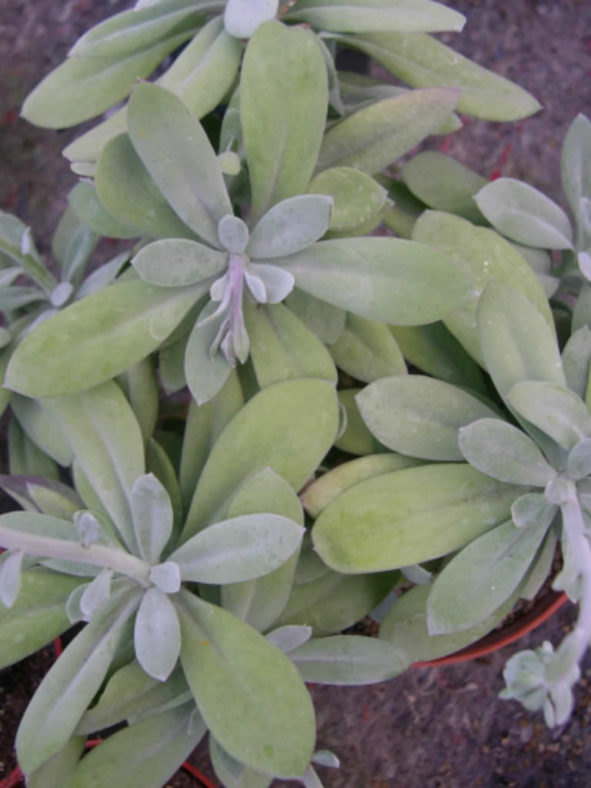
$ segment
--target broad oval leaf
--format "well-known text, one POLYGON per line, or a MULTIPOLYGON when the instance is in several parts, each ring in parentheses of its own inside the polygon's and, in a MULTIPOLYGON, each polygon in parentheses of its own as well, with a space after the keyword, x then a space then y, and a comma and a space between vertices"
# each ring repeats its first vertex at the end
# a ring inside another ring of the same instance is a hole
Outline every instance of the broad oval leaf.
POLYGON ((551 249, 572 249, 572 232, 569 219, 559 206, 539 191, 530 185, 511 178, 499 178, 483 187, 474 198, 479 208, 492 225, 504 235, 519 243, 529 246, 551 249))
POLYGON ((239 516, 213 524, 191 538, 169 556, 168 560, 178 564, 181 571, 181 578, 186 581, 219 584, 247 581, 270 573, 278 568, 290 558, 299 547, 305 530, 291 520, 277 514, 261 513, 239 516))
POLYGON ((165 89, 145 82, 137 86, 129 102, 128 119, 129 134, 134 147, 162 193, 179 217, 200 236, 215 247, 218 247, 217 223, 223 216, 233 213, 232 207, 216 155, 207 136, 200 123, 179 98, 165 89))
POLYGON ((288 198, 272 206, 257 223, 252 231, 246 251, 252 259, 266 259, 290 255, 303 249, 321 238, 329 228, 331 212, 333 202, 331 197, 318 194, 306 194, 288 198))
POLYGON ((313 706, 304 684, 290 660, 261 635, 226 611, 183 591, 177 603, 182 630, 181 660, 186 677, 203 718, 215 737, 231 755, 254 769, 279 776, 289 777, 304 773, 313 753, 315 730, 313 706))
POLYGON ((160 681, 166 681, 174 668, 180 653, 181 645, 180 625, 175 608, 167 595, 155 587, 151 587, 144 593, 137 612, 134 627, 134 648, 137 660, 147 674, 160 681))
POLYGON ((416 375, 377 379, 355 397, 362 416, 372 433, 382 444, 399 453, 415 457, 434 460, 462 460, 463 456, 458 444, 459 429, 478 419, 495 418, 496 414, 480 400, 459 388, 432 378, 416 375))
POLYGON ((98 196, 96 186, 88 181, 81 181, 68 193, 68 202, 75 214, 82 223, 93 230, 96 234, 113 238, 133 238, 138 236, 138 229, 130 224, 126 224, 124 220, 118 220, 108 212, 98 196))
POLYGON ((508 483, 544 487, 556 474, 532 439, 510 424, 498 419, 483 418, 460 429, 458 442, 461 453, 471 465, 487 475, 508 483))
POLYGON ((192 751, 207 731, 203 723, 195 729, 190 727, 189 722, 195 710, 194 702, 190 702, 120 730, 113 734, 81 760, 73 776, 71 788, 99 788, 106 785, 140 785, 144 788, 159 788, 166 783, 192 751))
POLYGON ((547 527, 518 528, 509 520, 471 543, 446 565, 433 584, 427 605, 428 627, 431 634, 444 634, 470 628, 485 620, 511 596, 526 574, 545 536, 547 527))
POLYGON ((228 0, 224 14, 224 22, 225 28, 229 34, 238 38, 249 38, 261 24, 275 18, 279 4, 278 0, 228 0))
POLYGON ((407 371, 405 363, 397 343, 387 326, 378 321, 370 320, 348 313, 344 330, 338 340, 328 348, 338 367, 357 380, 369 383, 375 380, 392 375, 406 375, 407 371))
POLYGON ((210 278, 224 270, 228 262, 227 254, 210 248, 195 241, 180 239, 167 239, 154 242, 142 248, 132 259, 132 264, 142 279, 152 284, 167 287, 179 287, 194 284, 210 278))
POLYGON ((510 516, 510 507, 520 488, 494 481, 466 464, 434 464, 388 473, 359 483, 345 491, 323 510, 316 521, 312 533, 315 548, 324 562, 339 572, 351 573, 376 572, 419 563, 454 552, 510 516))
POLYGON ((338 635, 330 637, 311 640, 289 653, 289 657, 297 667, 305 681, 331 685, 364 685, 388 680, 402 673, 408 666, 408 662, 401 652, 386 641, 375 638, 351 635, 338 635))
POLYGON ((117 649, 123 630, 140 600, 136 591, 115 597, 84 629, 69 645, 45 677, 26 710, 17 733, 16 746, 19 762, 25 773, 33 772, 63 747, 74 731, 79 720, 101 685, 117 649))
POLYGON ((357 33, 388 30, 401 31, 461 31, 465 22, 465 17, 460 13, 439 3, 428 0, 301 0, 287 14, 287 19, 302 22, 307 22, 324 30, 339 32, 352 32, 357 33))
POLYGON ((65 604, 69 596, 81 583, 80 579, 59 574, 42 569, 34 569, 22 571, 20 592, 13 606, 9 610, 0 605, 0 669, 10 665, 35 652, 71 626, 65 611, 65 604))
POLYGON ((325 344, 331 344, 337 341, 344 327, 346 316, 345 311, 331 305, 295 287, 286 299, 286 305, 315 334, 325 344))
POLYGON ((268 22, 259 27, 248 44, 243 61, 240 86, 240 117, 252 191, 251 221, 256 222, 275 204, 285 199, 305 192, 316 162, 325 126, 328 101, 328 87, 324 57, 313 33, 302 28, 290 28, 278 22, 268 22))
POLYGON ((203 470, 188 515, 183 538, 189 537, 202 527, 214 521, 217 512, 222 510, 229 498, 246 479, 269 466, 297 490, 303 486, 332 445, 338 429, 338 408, 336 394, 332 385, 326 381, 302 378, 274 384, 257 393, 237 414, 224 429, 215 445, 203 470))
MULTIPOLYGON (((222 353, 217 350, 213 355, 211 349, 220 328, 219 322, 215 320, 202 326, 196 322, 189 336, 185 351, 184 364, 185 379, 193 397, 200 406, 204 405, 219 393, 232 372, 232 368, 222 353)), ((210 301, 199 314, 200 321, 210 316, 214 313, 217 306, 214 302, 210 301)))
POLYGON ((415 88, 422 88, 441 85, 452 85, 461 90, 456 111, 488 120, 499 121, 519 120, 536 112, 542 107, 534 97, 516 84, 474 63, 429 35, 420 33, 377 32, 342 38, 344 42, 370 55, 405 83, 415 88))
POLYGON ((367 318, 402 325, 426 323, 439 319, 456 307, 470 295, 470 286, 465 276, 448 258, 426 245, 393 238, 353 238, 318 242, 299 253, 275 261, 294 275, 297 287, 333 305, 367 318))
POLYGON ((110 286, 71 305, 40 325, 21 342, 12 357, 6 375, 5 386, 31 397, 53 397, 71 394, 91 388, 119 374, 154 351, 169 336, 185 315, 207 290, 203 285, 174 289, 156 287, 140 280, 121 282, 110 286))
POLYGON ((373 230, 380 221, 387 203, 387 191, 372 178, 359 170, 348 167, 336 167, 325 170, 313 178, 308 187, 309 193, 329 195, 333 200, 333 207, 330 219, 329 229, 332 234, 343 235, 361 235, 368 226, 373 230))
POLYGON ((377 102, 342 120, 328 130, 323 140, 318 159, 317 170, 338 167, 352 167, 373 176, 405 154, 428 135, 436 132, 455 107, 459 94, 457 90, 446 88, 432 88, 407 93, 377 102))
POLYGON ((173 523, 173 511, 170 497, 164 486, 152 473, 140 475, 133 483, 130 492, 130 503, 134 530, 142 558, 151 564, 157 562, 172 533, 173 523))
POLYGON ((250 340, 250 354, 257 380, 261 388, 283 380, 302 378, 319 378, 336 383, 337 375, 336 369, 324 344, 286 307, 281 304, 254 305, 246 302, 245 307, 245 321, 250 340))
POLYGON ((551 328, 555 325, 545 292, 530 267, 509 242, 488 228, 476 227, 462 218, 441 212, 427 211, 417 221, 413 229, 413 239, 432 246, 448 256, 469 279, 472 284, 472 295, 457 309, 445 316, 444 323, 475 360, 482 364, 482 356, 479 345, 476 318, 477 308, 481 294, 487 283, 492 280, 510 285, 520 292, 533 304, 551 328))

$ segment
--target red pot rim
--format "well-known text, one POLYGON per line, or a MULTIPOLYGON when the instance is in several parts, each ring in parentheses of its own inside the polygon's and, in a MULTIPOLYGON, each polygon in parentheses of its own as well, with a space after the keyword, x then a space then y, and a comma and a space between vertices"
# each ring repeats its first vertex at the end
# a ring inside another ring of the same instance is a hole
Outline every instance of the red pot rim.
POLYGON ((463 663, 492 653, 518 640, 541 625, 569 600, 566 594, 548 591, 531 610, 499 629, 494 630, 475 643, 468 646, 455 653, 432 660, 415 662, 410 667, 430 667, 463 663))

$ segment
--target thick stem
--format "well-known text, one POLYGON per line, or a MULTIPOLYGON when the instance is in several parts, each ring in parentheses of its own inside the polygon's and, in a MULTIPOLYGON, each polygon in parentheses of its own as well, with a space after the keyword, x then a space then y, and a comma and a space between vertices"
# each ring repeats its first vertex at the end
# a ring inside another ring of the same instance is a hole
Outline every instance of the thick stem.
POLYGON ((22 550, 27 554, 40 557, 67 560, 108 568, 117 573, 125 575, 134 580, 144 587, 150 587, 149 575, 150 565, 137 557, 118 549, 95 544, 85 548, 77 542, 39 536, 0 526, 0 545, 8 549, 22 550))

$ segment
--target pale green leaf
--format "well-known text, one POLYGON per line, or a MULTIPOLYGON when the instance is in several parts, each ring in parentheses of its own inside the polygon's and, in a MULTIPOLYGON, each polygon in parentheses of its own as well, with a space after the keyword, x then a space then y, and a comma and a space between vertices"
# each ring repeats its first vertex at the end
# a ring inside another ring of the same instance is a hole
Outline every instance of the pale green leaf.
POLYGON ((179 98, 161 87, 145 83, 136 87, 129 102, 128 119, 129 134, 133 145, 144 165, 177 215, 200 236, 214 246, 218 245, 217 222, 224 216, 233 212, 220 168, 214 151, 200 123, 179 98))
POLYGON ((329 382, 316 379, 297 379, 274 384, 257 393, 237 414, 222 432, 211 452, 199 480, 187 519, 184 536, 189 537, 206 524, 211 523, 230 497, 246 479, 269 466, 297 490, 305 484, 332 445, 338 428, 338 415, 337 398, 333 387, 329 382))
POLYGON ((252 193, 251 222, 257 222, 271 206, 285 199, 305 192, 316 162, 325 125, 328 101, 327 75, 322 52, 312 32, 299 27, 290 28, 277 22, 269 22, 259 27, 248 44, 243 61, 240 86, 240 116, 252 193))
POLYGON ((415 88, 423 88, 443 85, 460 89, 460 95, 457 105, 458 112, 489 120, 500 121, 519 120, 540 110, 540 105, 534 97, 514 83, 474 63, 429 35, 421 33, 390 33, 378 32, 342 38, 349 44, 371 56, 404 82, 415 88))
POLYGON ((569 128, 562 146, 561 163, 562 185, 570 207, 577 220, 577 247, 581 248, 591 231, 585 231, 585 224, 583 212, 582 197, 591 198, 591 123, 585 115, 579 114, 572 123, 569 128))
POLYGON ((448 563, 436 579, 430 592, 427 608, 429 633, 443 634, 469 628, 483 621, 507 600, 526 574, 545 536, 547 527, 518 528, 509 520, 471 543, 448 563))
POLYGON ((348 167, 336 167, 325 170, 313 178, 308 187, 309 193, 329 195, 333 200, 333 207, 330 219, 329 229, 332 234, 343 235, 362 235, 373 230, 381 220, 387 201, 387 191, 374 180, 359 170, 348 167))
POLYGON ((532 439, 511 424, 498 419, 491 419, 485 417, 460 429, 458 442, 461 453, 468 462, 482 472, 497 479, 509 483, 544 487, 556 474, 532 439))
POLYGON ((275 18, 279 4, 279 0, 228 0, 224 14, 224 23, 226 31, 232 36, 243 39, 251 37, 260 25, 275 18))
POLYGON ((587 324, 578 329, 573 331, 562 351, 562 362, 568 387, 583 399, 585 396, 588 382, 591 359, 591 332, 587 324))
POLYGON ((203 285, 174 289, 156 287, 140 280, 117 283, 76 302, 39 326, 22 341, 13 355, 7 371, 5 386, 31 397, 52 397, 70 394, 92 387, 119 374, 154 351, 171 333, 206 290, 203 285))
POLYGON ((458 443, 459 429, 479 419, 494 419, 496 414, 477 398, 459 388, 439 380, 419 375, 402 376, 383 378, 370 384, 356 396, 356 401, 365 422, 374 436, 387 447, 402 454, 432 460, 462 460, 463 456, 458 443))
POLYGON ((401 653, 389 643, 375 638, 351 635, 337 635, 332 637, 313 639, 291 652, 289 656, 300 672, 305 681, 337 685, 364 685, 385 681, 403 672, 408 666, 408 662, 401 653))
POLYGON ((80 221, 99 235, 107 237, 127 239, 137 237, 138 229, 134 226, 125 223, 124 216, 121 222, 108 212, 98 197, 96 188, 94 184, 83 180, 78 183, 71 191, 68 196, 68 203, 80 221))
POLYGON ((313 753, 315 731, 313 706, 304 684, 290 660, 257 632, 226 611, 184 592, 177 603, 182 630, 183 641, 181 659, 184 671, 203 718, 215 737, 232 756, 259 771, 285 777, 301 774, 307 766, 313 753))
POLYGON ((407 375, 407 370, 401 352, 392 334, 384 324, 374 320, 370 320, 348 313, 344 330, 338 340, 328 348, 338 367, 357 380, 369 383, 380 378, 392 375, 407 375))
POLYGON ((32 773, 26 776, 27 788, 59 788, 70 783, 73 774, 85 747, 85 738, 76 736, 71 738, 59 752, 32 773))
POLYGON ((438 319, 455 308, 469 295, 470 290, 467 278, 448 258, 423 244, 392 238, 357 238, 318 242, 300 253, 275 261, 294 275, 297 287, 333 305, 367 318, 398 324, 413 324, 431 322, 438 319))
POLYGON ((11 406, 14 413, 28 437, 40 448, 60 465, 69 467, 73 458, 72 451, 60 427, 51 416, 43 402, 13 394, 11 401, 11 406))
POLYGON ((551 249, 572 249, 572 232, 569 219, 559 206, 539 191, 527 184, 511 178, 499 178, 481 189, 475 197, 476 204, 491 224, 504 235, 519 243, 530 246, 551 249))
POLYGON ((312 534, 315 547, 324 562, 336 570, 349 573, 376 572, 423 562, 456 551, 510 516, 510 508, 518 488, 495 481, 467 465, 459 464, 435 464, 387 473, 359 483, 346 490, 322 511, 315 524, 312 534))
POLYGON ((252 259, 267 259, 290 255, 303 249, 321 238, 328 231, 333 203, 331 197, 320 194, 306 194, 288 198, 275 204, 265 213, 252 230, 246 251, 252 259))
POLYGON ((552 522, 558 511, 557 505, 549 502, 543 493, 526 493, 515 500, 511 510, 513 522, 519 528, 542 527, 548 527, 552 522))
POLYGON ((335 441, 335 446, 342 451, 354 455, 370 455, 380 450, 380 445, 368 429, 360 414, 355 397, 361 391, 357 387, 338 391, 339 403, 341 407, 342 428, 335 441))
POLYGON ((406 153, 430 134, 435 133, 455 107, 458 99, 458 91, 446 88, 434 88, 410 92, 384 100, 363 108, 329 129, 323 140, 318 159, 317 170, 338 167, 351 167, 372 175, 378 173, 406 153))
MULTIPOLYGON (((211 400, 223 387, 233 369, 223 354, 217 349, 213 355, 211 349, 220 328, 219 322, 215 320, 204 325, 195 324, 189 336, 186 348, 184 366, 185 378, 192 395, 200 407, 211 400)), ((212 315, 217 305, 211 300, 200 313, 199 319, 202 320, 212 315)))
POLYGON ((210 248, 195 241, 180 239, 167 239, 154 242, 142 248, 132 259, 132 263, 141 278, 151 284, 168 287, 179 287, 198 283, 211 278, 225 269, 228 261, 227 254, 210 248))
POLYGON ((171 535, 173 526, 173 512, 170 497, 161 482, 152 474, 143 474, 133 482, 130 492, 130 501, 134 530, 139 548, 141 557, 149 563, 154 564, 159 558, 171 535))
POLYGON ((286 305, 325 344, 331 344, 336 342, 345 326, 346 312, 295 287, 286 299, 286 305))
POLYGON ((147 674, 160 681, 166 681, 174 668, 180 653, 181 643, 180 625, 175 608, 167 595, 155 587, 151 587, 144 593, 136 615, 134 627, 134 648, 137 660, 147 674))

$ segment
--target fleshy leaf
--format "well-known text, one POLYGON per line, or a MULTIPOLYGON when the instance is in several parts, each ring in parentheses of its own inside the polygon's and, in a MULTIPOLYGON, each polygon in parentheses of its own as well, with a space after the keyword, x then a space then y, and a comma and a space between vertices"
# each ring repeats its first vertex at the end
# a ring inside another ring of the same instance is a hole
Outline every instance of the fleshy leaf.
POLYGON ((151 564, 155 563, 159 558, 171 535, 173 526, 173 512, 170 497, 161 482, 152 474, 145 474, 137 478, 132 484, 130 499, 134 530, 139 548, 141 557, 151 564))
POLYGON ((509 238, 521 244, 548 249, 572 249, 572 232, 569 219, 559 206, 532 186, 511 178, 499 178, 481 189, 475 197, 475 201, 482 212, 495 228, 509 238))
POLYGON ((434 460, 463 460, 458 442, 459 429, 478 419, 494 418, 496 414, 480 400, 463 390, 439 380, 417 375, 407 375, 376 380, 357 395, 356 401, 365 422, 374 436, 390 449, 405 455, 434 460))
POLYGON ((227 264, 227 255, 197 242, 183 239, 167 239, 158 241, 142 248, 138 254, 132 259, 132 264, 142 279, 152 284, 167 287, 179 287, 194 284, 210 278, 224 270, 227 264))
POLYGON ((454 309, 470 294, 469 282, 458 268, 446 257, 425 245, 393 238, 355 238, 317 242, 299 253, 275 261, 295 276, 297 287, 333 305, 367 318, 403 325, 432 322, 454 309))
POLYGON ((134 630, 134 647, 137 660, 148 675, 160 681, 166 681, 174 668, 180 653, 181 643, 180 625, 175 608, 167 595, 157 588, 151 587, 144 593, 136 615, 134 630))
POLYGON ((585 229, 585 221, 582 198, 591 198, 591 127, 591 123, 585 115, 579 114, 570 126, 563 143, 561 159, 561 171, 563 188, 571 209, 577 220, 577 247, 581 248, 587 238, 591 239, 591 232, 589 228, 585 229))
POLYGON ((333 198, 333 207, 328 228, 332 234, 343 235, 361 235, 374 229, 381 220, 387 201, 387 191, 372 178, 359 170, 348 167, 336 167, 325 170, 313 178, 309 185, 309 192, 315 194, 325 194, 333 198))
POLYGON ((224 14, 224 23, 226 31, 231 35, 242 39, 250 37, 261 24, 275 18, 279 4, 278 0, 228 0, 224 14))
POLYGON ((181 660, 186 677, 205 721, 215 737, 233 757, 262 772, 288 777, 303 773, 313 753, 315 731, 313 706, 304 684, 290 660, 257 632, 226 611, 184 592, 177 604, 182 630, 181 660))
POLYGON ((248 255, 254 259, 266 259, 290 255, 301 250, 320 239, 328 230, 333 202, 331 197, 318 194, 305 194, 286 199, 272 206, 257 223, 252 231, 247 248, 248 255))
POLYGON ((519 528, 542 527, 548 527, 551 523, 558 511, 558 507, 554 504, 549 503, 542 493, 527 493, 517 498, 511 508, 512 517, 514 524, 519 528))
POLYGON ((512 425, 499 419, 482 418, 460 429, 458 442, 461 453, 468 462, 483 473, 508 483, 544 487, 556 474, 532 439, 512 425))
POLYGON ((339 572, 353 573, 376 572, 423 562, 456 551, 495 525, 507 519, 518 488, 495 481, 467 465, 457 464, 435 464, 388 473, 359 483, 346 490, 322 511, 314 526, 312 534, 315 547, 324 562, 339 572))
POLYGON ((20 550, 13 550, 2 556, 2 560, 0 563, 0 602, 4 607, 9 608, 13 606, 19 595, 21 584, 21 574, 24 556, 24 552, 20 550))
MULTIPOLYGON (((219 322, 215 321, 204 325, 196 323, 192 330, 186 347, 184 367, 187 384, 198 405, 203 405, 212 399, 222 388, 232 371, 232 367, 222 353, 215 348, 212 354, 212 348, 220 327, 219 322)), ((215 312, 216 304, 210 302, 200 314, 200 321, 209 317, 215 312)))
POLYGON ((338 367, 355 379, 369 383, 375 380, 392 375, 406 375, 407 371, 405 363, 397 343, 388 327, 377 321, 370 320, 348 313, 344 330, 336 343, 332 344, 329 349, 332 356, 338 367))
POLYGON ((256 222, 275 204, 285 199, 305 192, 316 162, 325 125, 328 100, 327 74, 322 52, 313 33, 300 27, 290 28, 278 22, 268 22, 259 27, 248 44, 243 61, 240 88, 240 116, 252 191, 251 221, 256 222))
POLYGON ((443 634, 469 628, 484 620, 503 604, 517 587, 528 570, 546 533, 547 527, 517 528, 510 520, 472 542, 446 565, 433 584, 427 605, 429 633, 443 634))
POLYGON ((97 195, 97 190, 95 185, 87 181, 82 180, 71 190, 68 196, 68 202, 80 221, 99 235, 115 238, 135 238, 139 233, 136 227, 119 220, 109 213, 97 195))

